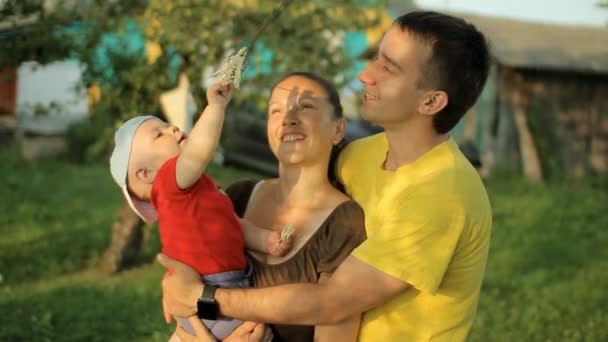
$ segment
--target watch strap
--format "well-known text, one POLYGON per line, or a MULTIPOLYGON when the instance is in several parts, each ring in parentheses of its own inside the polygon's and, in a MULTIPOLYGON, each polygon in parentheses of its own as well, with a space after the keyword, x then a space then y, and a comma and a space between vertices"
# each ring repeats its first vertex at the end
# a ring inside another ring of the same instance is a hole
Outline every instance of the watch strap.
POLYGON ((199 297, 199 301, 203 300, 204 301, 212 303, 215 303, 215 299, 214 296, 216 291, 218 287, 213 285, 207 284, 203 285, 203 289, 200 299, 199 297))
POLYGON ((217 286, 205 284, 202 292, 197 302, 197 316, 201 319, 213 320, 217 320, 219 312, 219 308, 217 303, 214 297, 217 286))

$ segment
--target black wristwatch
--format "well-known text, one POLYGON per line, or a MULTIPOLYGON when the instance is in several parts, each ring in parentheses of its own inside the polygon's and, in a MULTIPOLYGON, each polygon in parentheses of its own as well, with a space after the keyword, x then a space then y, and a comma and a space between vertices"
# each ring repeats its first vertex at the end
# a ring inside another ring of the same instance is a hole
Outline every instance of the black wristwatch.
POLYGON ((219 308, 217 303, 214 297, 217 287, 213 285, 205 284, 202 293, 200 297, 197 301, 197 316, 201 319, 216 320, 219 312, 219 308))

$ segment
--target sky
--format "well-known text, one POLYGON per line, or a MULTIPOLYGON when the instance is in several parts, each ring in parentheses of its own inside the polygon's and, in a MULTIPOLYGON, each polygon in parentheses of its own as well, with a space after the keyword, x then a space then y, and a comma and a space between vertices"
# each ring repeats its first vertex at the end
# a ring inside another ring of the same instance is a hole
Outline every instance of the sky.
POLYGON ((600 0, 415 0, 416 4, 423 8, 439 10, 446 10, 467 12, 494 16, 505 17, 528 21, 573 25, 596 26, 605 26, 608 22, 608 8, 597 8, 596 3, 600 0))

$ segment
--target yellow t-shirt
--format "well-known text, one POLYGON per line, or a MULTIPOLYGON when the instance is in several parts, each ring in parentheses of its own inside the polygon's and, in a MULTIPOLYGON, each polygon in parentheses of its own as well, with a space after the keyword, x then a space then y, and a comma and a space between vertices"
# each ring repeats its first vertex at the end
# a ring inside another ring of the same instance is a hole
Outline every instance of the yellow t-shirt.
POLYGON ((352 143, 341 155, 338 166, 338 173, 348 192, 364 209, 368 239, 351 253, 358 259, 410 284, 410 288, 388 302, 365 313, 359 336, 360 341, 464 341, 471 326, 475 315, 488 252, 492 220, 490 204, 484 187, 476 171, 464 156, 452 138, 438 145, 414 162, 403 166, 394 172, 384 170, 382 166, 389 148, 384 132, 352 143))

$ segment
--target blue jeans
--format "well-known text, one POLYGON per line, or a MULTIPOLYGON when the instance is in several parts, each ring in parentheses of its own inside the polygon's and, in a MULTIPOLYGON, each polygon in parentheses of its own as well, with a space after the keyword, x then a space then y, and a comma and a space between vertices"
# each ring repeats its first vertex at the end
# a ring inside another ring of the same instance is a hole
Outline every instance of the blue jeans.
MULTIPOLYGON (((203 276, 201 278, 204 283, 224 288, 243 288, 252 286, 251 278, 253 273, 253 268, 249 265, 245 270, 230 271, 203 276)), ((242 324, 242 321, 233 318, 225 317, 218 317, 218 320, 209 320, 203 319, 202 322, 217 339, 223 339, 229 335, 233 331, 242 324)), ((193 328, 185 317, 177 317, 186 331, 195 336, 196 334, 193 328)))

